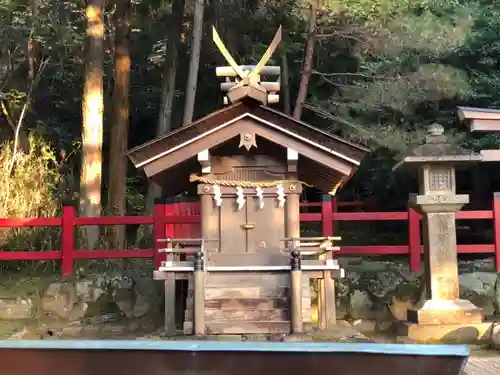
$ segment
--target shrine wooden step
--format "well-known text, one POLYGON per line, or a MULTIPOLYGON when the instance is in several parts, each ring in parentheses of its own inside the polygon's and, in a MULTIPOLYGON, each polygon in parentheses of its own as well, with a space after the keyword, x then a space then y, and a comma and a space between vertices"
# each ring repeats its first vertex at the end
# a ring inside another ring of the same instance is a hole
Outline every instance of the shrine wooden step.
MULTIPOLYGON (((259 321, 284 321, 289 320, 289 313, 288 309, 237 309, 205 309, 205 323, 214 322, 226 322, 230 321, 237 322, 244 321, 248 322, 259 321)), ((185 321, 193 321, 193 310, 186 310, 185 321)))
MULTIPOLYGON (((271 321, 277 319, 278 315, 281 320, 287 320, 289 317, 289 306, 278 308, 274 308, 262 307, 258 308, 248 307, 239 307, 234 304, 225 306, 222 308, 209 308, 205 307, 205 317, 206 321, 215 320, 222 320, 226 321, 235 320, 241 320, 254 321, 267 320, 271 321)), ((304 299, 303 298, 302 309, 303 322, 312 322, 312 310, 310 300, 304 299)), ((184 320, 189 321, 193 319, 193 302, 189 300, 183 315, 185 315, 184 320)))
MULTIPOLYGON (((290 290, 289 275, 281 273, 256 273, 252 274, 243 272, 237 273, 209 273, 205 281, 205 324, 208 332, 214 334, 289 333, 289 300, 290 290)), ((305 276, 302 283, 302 311, 304 323, 309 324, 312 320, 312 316, 309 279, 305 276)), ((193 284, 189 283, 186 302, 185 317, 185 330, 188 334, 192 332, 193 308, 193 284)))
MULTIPOLYGON (((261 287, 257 286, 237 287, 227 286, 229 287, 205 287, 205 299, 206 301, 214 299, 245 299, 268 298, 285 298, 289 296, 289 288, 268 286, 261 287)), ((303 285, 302 292, 303 297, 310 297, 310 290, 308 285, 303 285)), ((193 291, 188 289, 187 298, 193 297, 193 291)))
MULTIPOLYGON (((286 334, 290 332, 290 321, 263 321, 245 322, 241 321, 237 322, 232 321, 230 322, 206 322, 206 334, 211 335, 229 335, 233 334, 237 335, 252 334, 277 334, 281 333, 286 334)), ((193 329, 193 323, 186 321, 184 324, 184 334, 191 334, 193 329)))
MULTIPOLYGON (((225 272, 223 273, 208 273, 206 277, 205 284, 206 287, 218 287, 220 286, 224 287, 228 286, 228 282, 232 286, 273 286, 290 287, 290 275, 287 273, 271 273, 265 272, 259 273, 237 272, 225 272)), ((303 281, 306 281, 305 277, 303 281)))
MULTIPOLYGON (((250 310, 266 310, 273 308, 288 309, 289 302, 289 288, 268 286, 262 287, 231 287, 205 288, 205 308, 208 309, 212 308, 219 309, 234 310, 238 309, 243 311, 250 310)), ((304 318, 305 321, 310 321, 311 317, 311 302, 309 285, 302 285, 302 302, 304 318)), ((186 312, 192 310, 193 306, 193 291, 188 291, 186 302, 186 312)))
MULTIPOLYGON (((241 272, 221 272, 219 273, 207 273, 205 280, 205 288, 245 287, 273 287, 290 288, 290 277, 288 273, 281 273, 261 272, 257 273, 241 272)), ((306 274, 302 276, 302 285, 305 287, 309 287, 310 281, 306 274)), ((191 280, 188 284, 188 290, 192 290, 194 286, 191 280)))
MULTIPOLYGON (((205 300, 205 308, 210 309, 285 309, 289 309, 289 302, 287 297, 280 297, 278 298, 229 298, 225 298, 205 300)), ((302 300, 302 305, 310 308, 311 305, 310 298, 304 296, 302 300)), ((186 306, 192 306, 193 302, 192 297, 188 297, 186 301, 186 306)))
MULTIPOLYGON (((236 325, 232 322, 211 322, 206 324, 206 335, 229 335, 236 334, 234 335, 257 334, 286 334, 290 333, 290 321, 277 322, 261 321, 259 322, 253 322, 249 323, 243 322, 238 322, 236 325)), ((188 335, 192 334, 193 326, 193 322, 184 322, 184 333, 188 335)), ((304 332, 312 332, 314 326, 310 323, 304 323, 304 332)))
POLYGON ((227 253, 222 254, 220 253, 209 253, 207 259, 206 258, 207 265, 214 266, 260 266, 264 265, 271 266, 286 266, 290 264, 290 255, 276 251, 262 251, 264 252, 250 253, 237 253, 233 254, 227 253))
MULTIPOLYGON (((236 299, 231 298, 213 299, 205 301, 205 308, 210 309, 234 309, 238 308, 243 309, 274 309, 278 308, 287 309, 289 306, 288 298, 284 297, 279 298, 258 298, 236 299)), ((192 304, 192 299, 188 299, 188 303, 191 302, 192 304)))

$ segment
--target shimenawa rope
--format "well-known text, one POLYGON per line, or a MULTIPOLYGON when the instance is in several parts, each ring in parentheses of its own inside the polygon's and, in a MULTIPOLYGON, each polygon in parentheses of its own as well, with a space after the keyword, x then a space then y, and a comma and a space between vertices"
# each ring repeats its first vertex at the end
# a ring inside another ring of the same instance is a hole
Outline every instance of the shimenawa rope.
MULTIPOLYGON (((213 180, 202 177, 195 174, 190 174, 189 181, 192 182, 198 182, 211 185, 216 185, 228 187, 256 188, 262 188, 273 187, 287 183, 299 183, 305 186, 310 187, 314 186, 299 180, 285 180, 263 181, 245 181, 223 180, 213 180)), ((341 185, 343 181, 340 181, 335 185, 329 193, 330 195, 335 196, 338 189, 341 185)))
POLYGON ((262 188, 272 187, 286 183, 299 183, 309 187, 313 186, 302 181, 296 180, 284 180, 262 181, 245 181, 223 180, 213 180, 202 177, 195 174, 191 174, 189 178, 189 182, 198 182, 211 185, 216 185, 230 187, 255 188, 261 187, 262 188))

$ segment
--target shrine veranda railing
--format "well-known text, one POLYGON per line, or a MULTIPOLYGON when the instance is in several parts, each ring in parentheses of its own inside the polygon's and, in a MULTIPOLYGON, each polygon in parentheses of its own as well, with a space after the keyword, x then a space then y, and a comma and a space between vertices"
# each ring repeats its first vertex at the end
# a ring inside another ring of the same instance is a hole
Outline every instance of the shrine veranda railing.
MULTIPOLYGON (((24 218, 0 219, 0 228, 49 227, 57 227, 61 230, 60 250, 39 251, 5 250, 0 252, 0 261, 60 261, 62 277, 73 275, 75 259, 105 259, 152 258, 156 267, 164 258, 165 254, 157 250, 163 246, 156 240, 169 237, 180 238, 199 237, 200 229, 199 203, 156 204, 153 216, 118 216, 96 217, 77 217, 75 208, 71 206, 64 206, 60 217, 48 218, 24 218), (155 247, 140 249, 106 249, 88 250, 76 248, 76 232, 78 227, 91 225, 97 226, 130 225, 152 225, 155 241, 155 247)), ((400 221, 407 228, 408 240, 406 244, 394 245, 344 245, 340 241, 340 251, 336 252, 337 256, 363 255, 367 256, 388 255, 408 256, 411 271, 420 271, 423 248, 421 241, 421 216, 411 208, 406 211, 394 212, 341 212, 340 209, 347 207, 363 208, 363 202, 338 202, 334 199, 325 199, 318 203, 301 203, 302 211, 314 210, 318 212, 304 212, 300 215, 301 223, 317 223, 323 236, 343 235, 342 232, 334 233, 335 224, 346 222, 367 222, 400 221)), ((500 271, 500 195, 495 195, 493 209, 476 211, 458 211, 456 220, 488 220, 492 221, 493 244, 459 244, 457 248, 458 254, 490 254, 494 255, 496 271, 500 271)))

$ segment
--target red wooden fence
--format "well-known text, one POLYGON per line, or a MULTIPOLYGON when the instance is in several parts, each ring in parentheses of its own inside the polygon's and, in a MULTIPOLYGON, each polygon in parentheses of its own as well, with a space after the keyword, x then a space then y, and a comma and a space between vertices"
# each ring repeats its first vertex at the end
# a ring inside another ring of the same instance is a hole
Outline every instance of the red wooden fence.
MULTIPOLYGON (((169 237, 198 237, 200 233, 199 203, 177 203, 175 204, 156 204, 153 216, 137 216, 77 217, 75 207, 64 206, 61 217, 49 218, 0 219, 0 228, 39 227, 60 227, 62 231, 61 249, 46 251, 0 251, 0 261, 21 260, 43 261, 50 260, 61 260, 61 270, 63 277, 73 274, 74 259, 154 258, 154 264, 159 265, 164 254, 157 252, 159 245, 157 239, 169 237), (154 226, 155 247, 147 249, 132 249, 90 250, 76 249, 75 244, 76 227, 94 225, 108 226, 115 225, 146 225, 147 223, 154 226)), ((302 207, 318 207, 320 212, 300 214, 301 222, 321 222, 323 236, 334 236, 334 223, 345 221, 408 221, 408 244, 396 245, 364 245, 344 246, 340 243, 339 255, 408 255, 411 270, 420 271, 422 248, 420 237, 420 215, 412 209, 400 212, 339 212, 338 207, 361 206, 361 202, 339 202, 328 198, 319 203, 301 203, 302 207)), ((461 254, 494 254, 496 270, 500 272, 500 196, 495 196, 492 210, 470 211, 461 211, 457 213, 457 219, 487 219, 492 220, 494 244, 457 245, 457 252, 461 254)))

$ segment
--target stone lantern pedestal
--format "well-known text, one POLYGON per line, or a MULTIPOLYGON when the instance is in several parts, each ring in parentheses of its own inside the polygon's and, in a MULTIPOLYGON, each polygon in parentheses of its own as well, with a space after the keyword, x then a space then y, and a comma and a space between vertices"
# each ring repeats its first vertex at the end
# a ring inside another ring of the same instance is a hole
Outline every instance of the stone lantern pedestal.
MULTIPOLYGON (((463 149, 448 143, 443 133, 443 127, 439 125, 431 125, 425 143, 411 151, 394 169, 404 166, 417 169, 419 184, 419 195, 410 195, 409 204, 422 214, 422 222, 424 250, 425 294, 419 304, 407 311, 407 321, 404 326, 404 332, 409 338, 419 341, 438 340, 450 337, 450 333, 463 332, 463 328, 482 323, 483 315, 481 310, 468 300, 460 299, 456 239, 456 212, 469 202, 469 195, 456 194, 455 167, 480 162, 481 156, 468 150, 463 149)), ((471 336, 478 336, 479 331, 472 327, 474 331, 466 332, 471 336)))
POLYGON ((426 299, 420 308, 407 310, 407 320, 412 323, 425 324, 468 324, 481 323, 483 318, 482 311, 468 300, 460 299, 456 245, 456 212, 469 202, 469 195, 440 194, 442 195, 417 195, 410 198, 409 204, 423 215, 424 251, 424 258, 427 292, 426 299))

